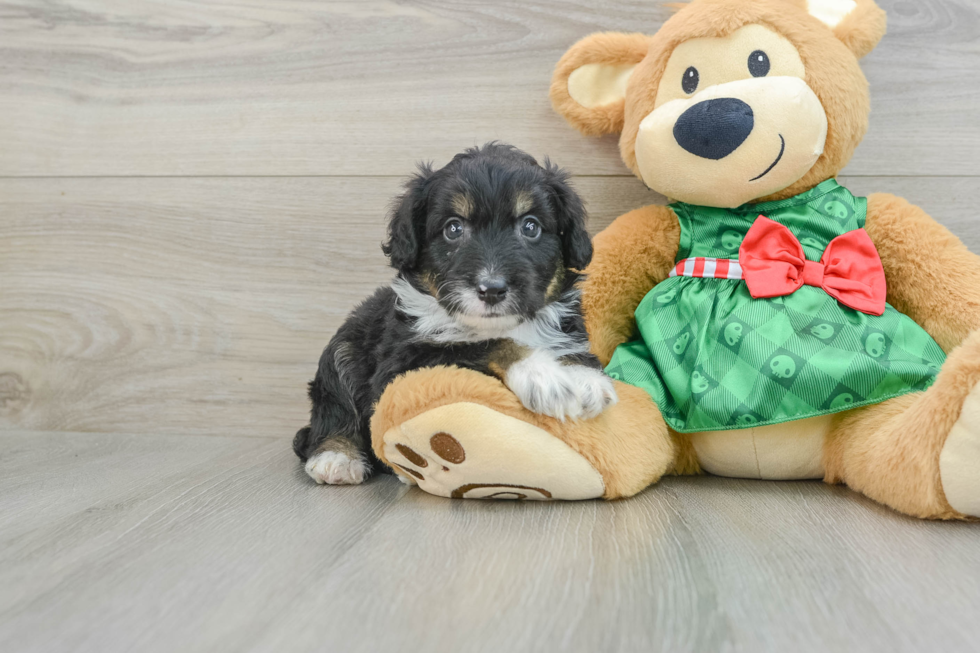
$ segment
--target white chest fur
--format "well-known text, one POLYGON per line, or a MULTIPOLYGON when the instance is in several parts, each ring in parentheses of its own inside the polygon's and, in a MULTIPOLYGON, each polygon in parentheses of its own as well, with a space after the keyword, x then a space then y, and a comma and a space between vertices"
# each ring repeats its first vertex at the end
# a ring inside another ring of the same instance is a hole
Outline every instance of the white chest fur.
POLYGON ((398 308, 405 314, 415 319, 414 329, 419 340, 440 343, 476 342, 494 339, 509 339, 532 350, 547 350, 555 357, 588 352, 588 342, 563 332, 561 328, 562 321, 577 310, 578 290, 571 291, 567 297, 575 300, 574 304, 567 302, 553 302, 542 309, 531 319, 522 321, 515 316, 482 319, 451 316, 435 298, 419 291, 401 277, 396 277, 391 285, 397 297, 398 308))

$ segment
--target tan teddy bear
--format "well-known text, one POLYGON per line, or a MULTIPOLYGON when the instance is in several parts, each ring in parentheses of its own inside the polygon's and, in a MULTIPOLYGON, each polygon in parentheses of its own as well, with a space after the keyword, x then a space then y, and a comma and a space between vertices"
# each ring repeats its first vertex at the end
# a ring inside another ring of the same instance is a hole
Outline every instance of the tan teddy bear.
POLYGON ((552 499, 631 496, 668 473, 776 479, 820 478, 847 486, 909 515, 944 519, 980 516, 980 339, 980 260, 918 207, 892 195, 853 196, 835 180, 866 131, 870 107, 867 82, 857 63, 885 34, 885 14, 870 0, 696 0, 682 7, 655 35, 598 33, 575 44, 558 63, 550 92, 556 110, 588 136, 619 132, 622 159, 646 185, 672 199, 670 206, 650 206, 627 213, 598 235, 582 298, 593 348, 617 383, 619 402, 591 421, 565 422, 528 412, 498 380, 455 368, 426 369, 394 381, 379 403, 371 426, 378 457, 414 472, 408 481, 441 496, 552 499))

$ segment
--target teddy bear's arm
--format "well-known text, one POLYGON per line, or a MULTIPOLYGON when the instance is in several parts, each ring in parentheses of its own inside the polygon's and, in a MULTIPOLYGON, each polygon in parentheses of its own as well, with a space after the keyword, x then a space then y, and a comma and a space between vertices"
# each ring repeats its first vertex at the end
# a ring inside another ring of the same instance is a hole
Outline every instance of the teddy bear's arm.
POLYGON ((654 285, 665 279, 674 263, 679 244, 680 230, 676 214, 667 206, 651 205, 623 214, 593 239, 594 253, 583 288, 583 309, 593 351, 604 366, 608 363, 616 347, 630 338, 634 327, 634 312, 638 304, 654 285))
POLYGON ((959 239, 920 208, 901 198, 888 194, 872 194, 868 199, 866 228, 881 257, 887 280, 887 300, 898 310, 907 315, 926 330, 947 353, 962 342, 970 332, 980 327, 980 258, 968 250, 959 239))

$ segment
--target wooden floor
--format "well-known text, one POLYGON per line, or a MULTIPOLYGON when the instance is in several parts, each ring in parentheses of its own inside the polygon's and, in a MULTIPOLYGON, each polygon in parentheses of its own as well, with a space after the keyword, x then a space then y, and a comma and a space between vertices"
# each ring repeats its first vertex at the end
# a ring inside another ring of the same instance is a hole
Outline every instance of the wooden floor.
MULTIPOLYGON (((0 0, 0 651, 550 651, 977 651, 980 643, 980 526, 907 520, 845 490, 816 483, 767 483, 706 478, 669 480, 625 502, 540 505, 445 501, 383 478, 357 488, 318 488, 301 473, 287 440, 306 420, 305 384, 326 341, 352 306, 391 276, 379 249, 387 205, 418 159, 443 163, 461 148, 499 138, 570 168, 591 210, 593 232, 643 203, 664 202, 624 170, 614 138, 587 139, 573 132, 551 110, 546 94, 552 67, 571 42, 597 30, 654 31, 670 13, 661 3, 636 0, 330 1, 0 0)), ((883 190, 908 197, 980 252, 976 197, 980 183, 980 4, 975 0, 878 0, 889 14, 889 35, 863 62, 874 100, 870 131, 840 180, 858 195, 883 190)))
POLYGON ((280 438, 25 432, 2 435, 0 464, 0 651, 584 651, 977 651, 980 551, 976 525, 922 522, 902 517, 844 490, 815 483, 744 482, 714 478, 671 479, 629 501, 546 504, 451 501, 432 497, 386 477, 357 488, 322 488, 307 480, 280 438))

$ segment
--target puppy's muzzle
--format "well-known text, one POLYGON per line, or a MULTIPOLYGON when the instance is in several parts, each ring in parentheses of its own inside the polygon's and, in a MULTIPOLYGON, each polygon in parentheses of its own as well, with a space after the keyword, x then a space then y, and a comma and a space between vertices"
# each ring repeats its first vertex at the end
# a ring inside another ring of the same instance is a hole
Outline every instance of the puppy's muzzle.
POLYGON ((496 305, 505 299, 508 289, 506 281, 501 278, 492 278, 483 280, 478 283, 477 293, 480 300, 485 303, 488 307, 496 305))

